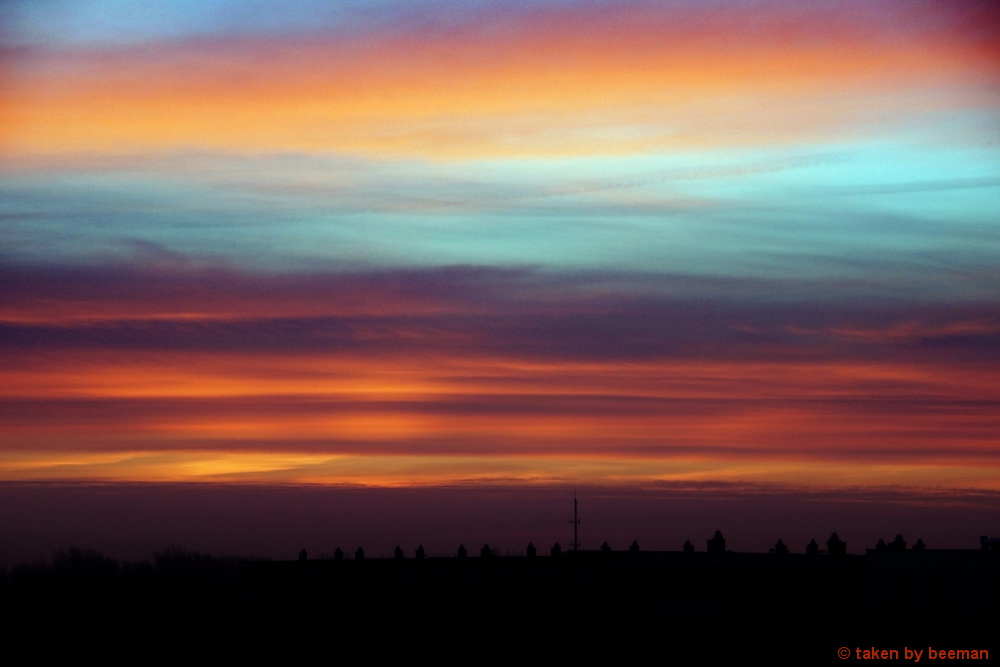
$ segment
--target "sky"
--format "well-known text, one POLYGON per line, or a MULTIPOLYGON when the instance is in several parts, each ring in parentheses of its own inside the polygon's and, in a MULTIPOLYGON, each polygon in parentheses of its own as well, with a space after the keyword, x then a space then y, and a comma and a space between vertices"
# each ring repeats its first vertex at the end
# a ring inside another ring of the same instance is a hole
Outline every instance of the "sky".
MULTIPOLYGON (((979 534, 1000 532, 1000 6, 991 1, 645 2, 558 1, 200 2, 147 3, 122 0, 13 0, 0 5, 0 468, 2 561, 81 540, 114 552, 114 535, 148 533, 143 541, 208 538, 168 526, 216 523, 252 498, 280 498, 297 512, 380 514, 365 530, 341 521, 344 539, 376 538, 370 527, 412 525, 413 502, 439 520, 423 540, 445 544, 476 516, 515 548, 527 533, 507 530, 504 507, 528 518, 540 544, 562 535, 571 491, 583 489, 593 511, 614 507, 586 539, 637 534, 665 549, 688 536, 658 526, 653 506, 688 507, 686 530, 748 530, 743 546, 760 550, 780 536, 823 537, 838 520, 852 552, 906 529, 942 546, 975 546, 979 534), (149 510, 114 524, 116 502, 149 510), (818 511, 812 534, 789 506, 818 511), (210 499, 193 519, 182 509, 191 495, 210 499), (173 506, 172 520, 149 517, 173 506)), ((333 549, 319 524, 301 529, 322 549, 333 549)), ((256 525, 263 535, 281 526, 280 512, 256 525)), ((215 550, 252 548, 236 539, 210 542, 215 550)))

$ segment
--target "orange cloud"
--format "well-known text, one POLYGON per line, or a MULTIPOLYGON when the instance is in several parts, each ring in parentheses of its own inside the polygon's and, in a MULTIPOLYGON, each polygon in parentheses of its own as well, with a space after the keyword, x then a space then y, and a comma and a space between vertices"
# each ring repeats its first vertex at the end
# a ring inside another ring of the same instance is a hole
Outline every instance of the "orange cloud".
POLYGON ((846 131, 861 114, 911 103, 890 92, 946 85, 951 105, 962 83, 996 79, 996 46, 961 33, 905 26, 888 39, 863 29, 864 18, 807 13, 762 19, 751 11, 674 14, 632 8, 628 11, 588 13, 565 9, 510 19, 486 31, 475 25, 442 33, 290 38, 152 45, 139 51, 18 55, 2 108, 5 150, 14 154, 142 151, 193 147, 237 151, 283 150, 413 155, 434 159, 493 155, 624 153, 679 145, 770 144, 846 131))

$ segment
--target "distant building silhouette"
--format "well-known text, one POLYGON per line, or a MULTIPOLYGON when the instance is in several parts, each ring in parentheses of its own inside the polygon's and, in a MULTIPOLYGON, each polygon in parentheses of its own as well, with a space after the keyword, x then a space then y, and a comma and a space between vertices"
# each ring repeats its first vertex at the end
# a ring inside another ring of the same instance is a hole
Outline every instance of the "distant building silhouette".
POLYGON ((394 558, 398 560, 398 559, 402 559, 405 557, 402 549, 401 546, 397 545, 394 550, 394 558))
POLYGON ((881 537, 876 545, 876 551, 880 552, 897 553, 905 552, 907 544, 901 534, 897 534, 893 541, 887 544, 881 537))
POLYGON ((536 557, 537 553, 536 547, 530 541, 526 549, 526 556, 530 558, 536 557))
POLYGON ((990 538, 986 535, 982 535, 980 538, 980 546, 982 551, 1000 552, 1000 538, 990 538))
POLYGON ((417 548, 415 553, 415 557, 418 559, 424 559, 425 557, 425 552, 424 548, 421 543, 417 548))
POLYGON ((365 556, 363 548, 359 546, 355 552, 355 560, 362 560, 366 557, 365 556))
POLYGON ((819 553, 819 546, 814 537, 806 546, 805 551, 806 555, 813 556, 817 556, 819 553))
POLYGON ((480 557, 486 558, 487 557, 491 557, 494 555, 488 544, 484 544, 480 551, 480 557))
POLYGON ((334 554, 334 559, 338 561, 343 560, 344 556, 342 549, 338 546, 335 551, 334 554))
POLYGON ((601 546, 600 550, 602 554, 609 554, 613 551, 612 550, 608 542, 604 541, 601 546))
POLYGON ((560 545, 557 541, 552 547, 550 551, 550 555, 554 557, 560 556, 562 554, 562 550, 560 545))
POLYGON ((925 543, 923 542, 922 538, 918 538, 918 539, 912 548, 912 551, 922 552, 925 551, 926 547, 925 543))
POLYGON ((299 553, 298 558, 299 561, 306 561, 308 557, 307 551, 303 547, 299 553))
POLYGON ((786 544, 779 538, 771 550, 772 553, 779 554, 787 554, 789 550, 786 544))
POLYGON ((833 532, 827 542, 827 551, 830 556, 843 556, 847 554, 846 542, 840 539, 837 533, 833 532))
POLYGON ((630 554, 638 554, 640 550, 637 540, 634 540, 632 544, 629 546, 628 550, 630 554))
POLYGON ((684 554, 690 554, 694 553, 695 549, 693 544, 689 540, 685 540, 682 549, 684 554))
POLYGON ((720 554, 725 554, 726 550, 726 542, 720 530, 717 530, 712 538, 707 541, 707 550, 709 554, 719 555, 720 554))
POLYGON ((460 544, 458 548, 457 555, 458 558, 466 558, 467 556, 467 550, 464 546, 464 544, 460 544))

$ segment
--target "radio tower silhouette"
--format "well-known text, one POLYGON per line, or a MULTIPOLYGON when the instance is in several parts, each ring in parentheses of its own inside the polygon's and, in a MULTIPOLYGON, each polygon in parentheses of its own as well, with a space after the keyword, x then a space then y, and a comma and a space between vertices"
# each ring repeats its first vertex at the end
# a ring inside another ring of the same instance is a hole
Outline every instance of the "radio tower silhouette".
POLYGON ((575 490, 574 492, 574 514, 573 518, 570 522, 573 526, 574 535, 571 547, 574 552, 578 551, 580 544, 578 537, 578 529, 580 522, 578 518, 578 505, 575 490))

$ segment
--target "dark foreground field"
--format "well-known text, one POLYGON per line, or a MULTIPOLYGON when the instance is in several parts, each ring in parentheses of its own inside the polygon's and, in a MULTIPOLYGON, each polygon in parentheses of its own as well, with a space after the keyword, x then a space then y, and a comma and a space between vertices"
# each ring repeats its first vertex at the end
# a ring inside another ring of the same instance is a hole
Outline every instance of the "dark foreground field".
POLYGON ((987 651, 996 660, 1000 554, 971 551, 831 556, 826 555, 584 552, 559 556, 277 561, 246 561, 171 550, 157 555, 152 563, 123 564, 86 551, 63 551, 49 564, 19 566, 3 572, 2 601, 8 647, 26 647, 34 657, 100 656, 145 662, 154 657, 230 661, 269 656, 284 662, 428 658, 462 661, 603 659, 681 664, 715 664, 762 659, 769 664, 837 664, 870 662, 862 651, 897 651, 902 662, 906 651, 940 649, 987 651))

